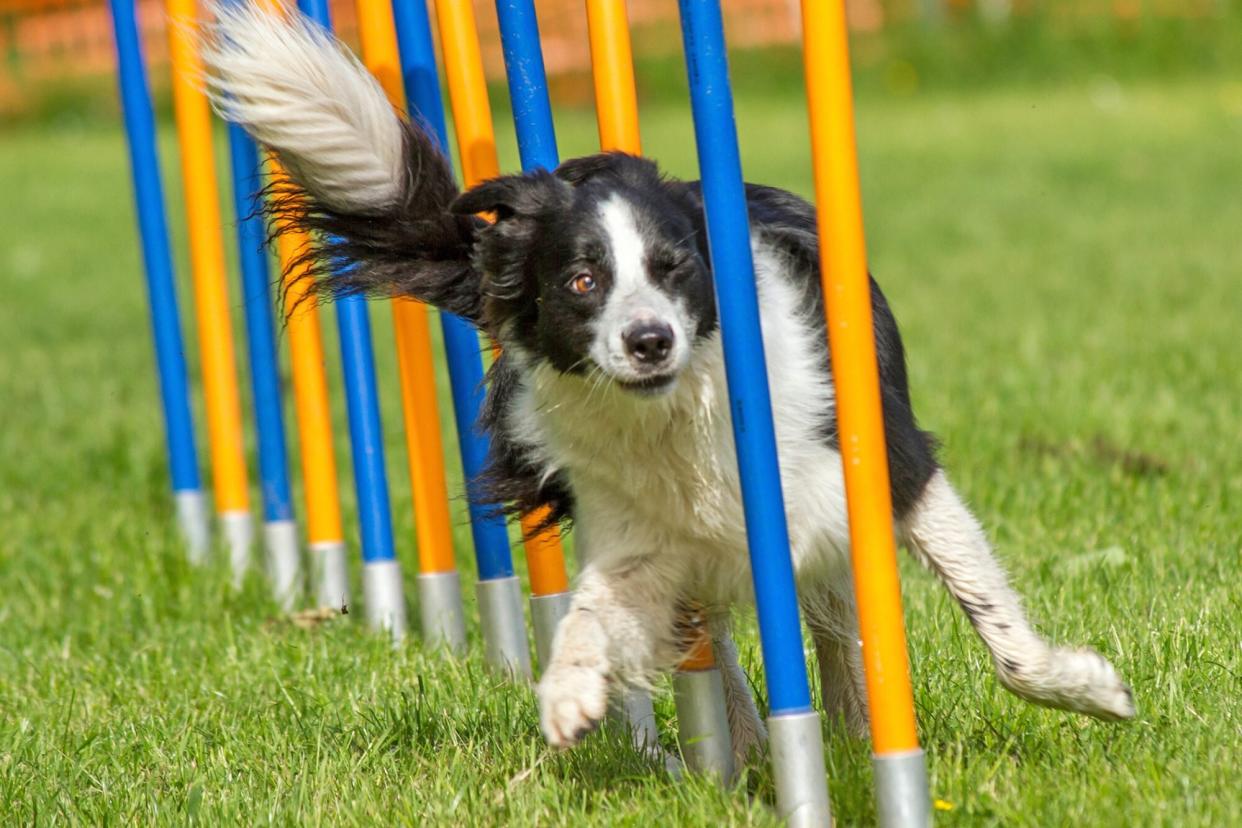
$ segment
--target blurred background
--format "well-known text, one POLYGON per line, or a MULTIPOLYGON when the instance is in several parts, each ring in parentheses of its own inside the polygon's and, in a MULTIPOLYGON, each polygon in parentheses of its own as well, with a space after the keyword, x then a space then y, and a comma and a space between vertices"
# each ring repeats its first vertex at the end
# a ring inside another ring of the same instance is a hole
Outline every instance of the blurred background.
MULTIPOLYGON (((878 83, 896 94, 913 94, 928 86, 1013 80, 1048 82, 1098 70, 1130 77, 1146 72, 1164 74, 1219 70, 1242 54, 1235 0, 849 0, 846 4, 855 39, 855 58, 861 83, 878 83)), ((111 76, 114 58, 106 0, 1 0, 0 5, 0 122, 33 117, 76 118, 115 114, 111 76)), ((728 0, 724 3, 731 48, 757 52, 769 61, 746 67, 779 78, 797 73, 798 0, 728 0)), ((548 72, 555 77, 563 103, 589 97, 589 57, 585 18, 579 0, 537 0, 548 72)), ((635 48, 648 92, 680 77, 678 63, 663 65, 665 59, 679 60, 676 4, 670 0, 630 0, 629 9, 635 48)), ((156 92, 166 94, 167 39, 160 0, 138 0, 138 14, 156 92)), ((492 2, 475 0, 489 75, 501 79, 503 71, 492 2)), ((353 43, 356 29, 353 4, 347 0, 332 0, 334 19, 343 39, 353 43)))

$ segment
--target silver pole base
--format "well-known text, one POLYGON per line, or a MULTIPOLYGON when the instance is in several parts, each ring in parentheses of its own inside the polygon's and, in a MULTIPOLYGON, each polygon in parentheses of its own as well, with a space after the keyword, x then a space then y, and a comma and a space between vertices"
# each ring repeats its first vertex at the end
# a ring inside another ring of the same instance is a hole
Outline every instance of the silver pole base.
POLYGON ((930 795, 923 750, 917 749, 912 751, 873 756, 878 823, 881 828, 925 828, 931 825, 930 795))
POLYGON ((538 664, 542 670, 550 661, 555 634, 560 621, 568 612, 572 598, 572 593, 568 591, 545 595, 532 595, 529 600, 531 618, 535 641, 535 647, 538 664))
POLYGON ((476 586, 480 617, 484 639, 485 659, 488 665, 513 677, 529 681, 532 677, 529 648, 522 605, 522 599, 519 581, 515 576, 478 581, 476 586))
POLYGON ((264 544, 266 549, 268 571, 275 599, 284 611, 292 611, 301 597, 302 586, 301 577, 301 561, 296 524, 293 520, 268 521, 264 525, 264 544))
POLYGON ((310 544, 310 557, 316 597, 316 608, 348 609, 350 597, 346 547, 342 541, 327 541, 310 544))
POLYGON ((460 654, 465 650, 467 639, 459 576, 455 570, 450 572, 418 574, 417 579, 421 628, 424 643, 431 649, 442 647, 455 654, 460 654))
POLYGON ((252 548, 254 540, 253 522, 249 512, 239 511, 220 513, 219 518, 223 536, 227 546, 234 587, 240 587, 250 566, 252 548))
POLYGON ((776 789, 776 803, 779 818, 794 828, 832 825, 832 819, 828 794, 820 716, 814 711, 773 715, 768 718, 769 741, 776 789))
POLYGON ((658 749, 659 735, 652 698, 647 691, 638 689, 627 689, 621 697, 617 698, 614 704, 615 715, 622 719, 630 729, 632 741, 636 749, 644 753, 654 749, 658 749))
POLYGON ((196 565, 204 563, 207 559, 210 551, 211 535, 209 506, 206 495, 200 490, 182 490, 174 492, 175 506, 180 533, 186 548, 187 557, 191 563, 196 565))
POLYGON ((673 683, 679 730, 679 742, 688 769, 692 772, 716 776, 723 785, 731 784, 735 775, 735 767, 722 680, 718 668, 704 670, 674 672, 673 683))
POLYGON ((619 724, 628 728, 633 746, 641 754, 663 764, 667 772, 675 779, 680 779, 684 769, 680 759, 664 750, 659 744, 659 732, 651 696, 647 691, 639 689, 628 689, 620 696, 611 698, 609 716, 619 724))
POLYGON ((400 565, 396 560, 365 562, 363 569, 363 579, 364 599, 368 624, 374 631, 389 631, 395 643, 403 640, 408 628, 407 612, 405 603, 400 565))

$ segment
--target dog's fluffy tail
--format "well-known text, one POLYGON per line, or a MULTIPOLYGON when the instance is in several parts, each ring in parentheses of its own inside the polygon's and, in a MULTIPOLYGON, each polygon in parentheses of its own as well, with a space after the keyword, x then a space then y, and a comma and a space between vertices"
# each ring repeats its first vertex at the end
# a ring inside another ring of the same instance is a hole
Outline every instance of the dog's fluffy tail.
POLYGON ((399 117, 375 79, 344 46, 306 16, 263 8, 264 3, 215 4, 214 21, 203 44, 209 94, 220 115, 243 126, 256 140, 275 153, 287 177, 278 177, 267 187, 265 209, 273 233, 306 232, 312 242, 296 265, 310 269, 319 295, 367 294, 382 296, 409 296, 479 322, 479 280, 470 260, 477 219, 450 214, 448 207, 458 193, 447 159, 425 131, 399 117))

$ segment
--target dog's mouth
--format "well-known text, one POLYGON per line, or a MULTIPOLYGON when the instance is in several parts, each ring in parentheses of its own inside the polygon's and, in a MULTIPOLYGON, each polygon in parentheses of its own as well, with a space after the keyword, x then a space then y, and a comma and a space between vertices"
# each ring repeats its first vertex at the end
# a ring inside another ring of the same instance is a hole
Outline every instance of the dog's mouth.
POLYGON ((615 379, 616 384, 627 391, 642 396, 659 396, 671 390, 675 383, 677 378, 676 374, 671 373, 667 374, 656 375, 635 379, 615 379))

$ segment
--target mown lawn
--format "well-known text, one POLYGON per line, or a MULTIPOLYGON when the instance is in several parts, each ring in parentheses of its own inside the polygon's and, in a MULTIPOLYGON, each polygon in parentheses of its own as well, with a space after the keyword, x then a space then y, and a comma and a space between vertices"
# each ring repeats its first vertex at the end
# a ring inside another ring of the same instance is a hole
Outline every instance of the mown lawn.
MULTIPOLYGON (((920 420, 943 438, 943 460, 988 527, 1040 626, 1056 640, 1091 644, 1110 656, 1133 685, 1141 716, 1129 725, 1103 724, 1021 704, 999 688, 966 620, 927 575, 903 561, 919 720, 942 824, 1075 825, 1240 823, 1242 490, 1241 203, 1242 82, 1193 80, 1119 86, 1104 81, 1052 88, 863 99, 860 122, 872 265, 904 327, 920 420)), ((122 138, 115 124, 64 124, 0 134, 0 753, 0 822, 431 824, 771 824, 772 783, 765 763, 749 768, 740 787, 722 792, 704 780, 672 781, 607 732, 564 755, 543 746, 530 692, 487 675, 477 647, 457 663, 408 644, 395 652, 356 621, 360 613, 308 632, 279 619, 259 575, 234 593, 223 565, 190 570, 170 530, 163 449, 122 138)), ((738 109, 748 178, 807 192, 809 167, 799 95, 744 94, 738 109)), ((387 314, 376 312, 395 516, 412 597, 413 534, 387 314)), ((827 733, 833 805, 841 824, 872 822, 868 747, 827 733)), ((687 109, 663 102, 645 110, 646 149, 679 175, 694 173, 687 109)), ((589 112, 567 112, 560 121, 563 155, 592 151, 595 133, 589 112)), ((740 636, 752 678, 763 685, 753 630, 746 622, 740 636)), ((667 690, 657 702, 670 747, 676 730, 667 690)), ((171 134, 165 134, 166 183, 176 199, 171 134)), ((472 571, 467 531, 458 531, 462 569, 472 571)))

